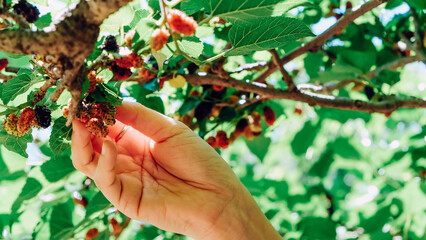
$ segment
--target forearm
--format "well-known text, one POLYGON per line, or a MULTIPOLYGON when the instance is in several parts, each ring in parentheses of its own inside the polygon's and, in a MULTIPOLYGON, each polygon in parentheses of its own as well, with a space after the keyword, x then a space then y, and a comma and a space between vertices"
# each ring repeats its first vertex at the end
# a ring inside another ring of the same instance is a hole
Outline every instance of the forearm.
POLYGON ((221 218, 215 223, 210 232, 200 238, 196 238, 196 240, 271 240, 277 240, 282 239, 262 212, 253 198, 248 191, 244 188, 241 195, 237 197, 235 201, 228 206, 224 211, 221 218))

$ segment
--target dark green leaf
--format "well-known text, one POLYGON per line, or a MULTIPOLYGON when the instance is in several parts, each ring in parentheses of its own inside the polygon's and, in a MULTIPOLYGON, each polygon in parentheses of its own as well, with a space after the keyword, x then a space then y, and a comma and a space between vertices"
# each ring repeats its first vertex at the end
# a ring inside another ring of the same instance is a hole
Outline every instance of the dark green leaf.
POLYGON ((327 174, 329 169, 334 160, 333 157, 333 151, 329 149, 327 149, 321 156, 319 160, 313 164, 309 172, 310 175, 319 176, 317 177, 324 178, 327 174))
POLYGON ((261 162, 264 158, 268 152, 271 142, 270 138, 267 138, 262 135, 262 136, 254 138, 255 139, 251 140, 246 139, 245 141, 247 146, 253 154, 257 156, 261 162))
POLYGON ((98 84, 94 92, 93 92, 89 95, 97 102, 108 102, 113 105, 116 106, 120 106, 122 102, 122 98, 118 95, 118 90, 113 87, 103 83, 102 84, 98 84))
POLYGON ((88 217, 95 213, 106 210, 111 204, 104 196, 102 193, 103 192, 98 191, 94 197, 89 200, 89 204, 87 205, 86 212, 86 217, 88 217))
POLYGON ((160 97, 156 96, 151 96, 149 95, 154 93, 153 92, 138 84, 136 84, 131 86, 129 90, 132 97, 134 97, 136 100, 138 102, 145 106, 161 113, 164 114, 165 111, 164 104, 160 97))
POLYGON ((49 222, 50 228, 50 240, 54 240, 61 239, 65 236, 72 233, 74 229, 74 226, 72 221, 73 203, 71 200, 70 201, 54 206, 51 215, 50 224, 49 222))
POLYGON ((180 108, 179 108, 178 112, 180 116, 182 116, 186 114, 200 104, 201 100, 199 98, 191 97, 187 97, 184 102, 180 108))
POLYGON ((349 139, 340 137, 341 138, 337 138, 333 144, 333 146, 334 152, 344 158, 347 158, 358 159, 361 157, 358 151, 349 143, 349 139))
POLYGON ((378 211, 371 217, 365 220, 361 221, 361 225, 366 233, 372 233, 378 230, 381 230, 383 226, 387 223, 390 216, 390 206, 387 206, 382 208, 378 211))
POLYGON ((362 51, 364 52, 347 49, 344 49, 346 50, 340 52, 337 57, 336 64, 341 65, 348 65, 356 68, 360 70, 364 73, 367 73, 376 62, 376 53, 372 51, 362 51))
POLYGON ((349 120, 352 119, 356 119, 360 118, 367 122, 371 119, 371 114, 363 112, 351 111, 347 110, 343 110, 331 108, 318 108, 316 111, 320 118, 326 118, 335 120, 340 122, 341 123, 345 123, 349 120))
POLYGON ((387 84, 391 86, 392 86, 398 82, 400 81, 400 72, 399 72, 386 69, 382 71, 381 71, 374 80, 376 84, 380 86, 383 84, 387 84))
POLYGON ((321 124, 317 123, 316 125, 311 125, 313 124, 309 121, 307 122, 306 122, 303 128, 296 134, 291 143, 291 147, 295 155, 300 155, 305 154, 307 150, 313 143, 319 130, 321 124))
POLYGON ((55 182, 65 177, 70 173, 74 171, 75 169, 69 156, 59 156, 47 161, 41 166, 41 171, 49 182, 55 182))
POLYGON ((52 22, 52 17, 51 13, 48 13, 44 15, 38 18, 39 19, 35 22, 33 23, 38 27, 36 28, 42 29, 49 26, 52 22))
POLYGON ((62 153, 67 149, 70 148, 71 141, 72 127, 67 127, 66 125, 67 119, 63 118, 65 117, 61 117, 56 120, 55 120, 53 125, 52 130, 51 136, 49 140, 49 144, 52 151, 55 155, 58 155, 62 153))
POLYGON ((33 178, 28 178, 18 197, 14 202, 11 209, 12 213, 17 213, 24 202, 24 201, 29 200, 37 196, 40 191, 42 190, 42 186, 40 182, 33 178))
POLYGON ((229 32, 229 38, 232 44, 232 48, 224 56, 245 55, 255 51, 267 50, 282 46, 288 42, 297 40, 304 37, 313 36, 313 35, 309 28, 301 21, 297 19, 284 17, 271 17, 267 18, 259 18, 246 23, 239 23, 234 25, 229 32))
POLYGON ((307 217, 303 219, 302 219, 297 226, 297 229, 303 231, 302 235, 300 239, 315 240, 319 239, 323 240, 327 240, 336 239, 336 224, 332 221, 329 219, 322 218, 316 217, 307 217))

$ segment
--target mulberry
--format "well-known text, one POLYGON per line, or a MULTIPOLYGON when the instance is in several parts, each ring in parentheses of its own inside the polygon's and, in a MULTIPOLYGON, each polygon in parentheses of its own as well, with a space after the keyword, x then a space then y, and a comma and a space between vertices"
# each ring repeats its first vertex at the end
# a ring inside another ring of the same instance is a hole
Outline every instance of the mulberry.
POLYGON ((17 128, 18 119, 15 114, 11 113, 13 114, 8 115, 4 122, 4 128, 8 134, 13 135, 19 137, 21 137, 25 135, 25 132, 20 132, 17 128))
POLYGON ((155 78, 156 75, 152 73, 147 69, 143 68, 145 69, 141 69, 138 73, 138 76, 144 79, 149 80, 155 78))
POLYGON ((89 229, 86 234, 85 239, 86 240, 91 240, 97 237, 99 233, 99 230, 96 228, 91 228, 93 229, 89 229))
POLYGON ((238 135, 242 135, 240 134, 244 133, 245 128, 248 126, 248 119, 244 118, 240 119, 236 125, 235 133, 238 135))
POLYGON ((30 126, 36 126, 38 125, 36 119, 35 111, 29 107, 24 109, 19 118, 17 123, 17 127, 18 131, 25 133, 32 127, 30 126))
POLYGON ((33 5, 29 3, 25 0, 20 0, 18 3, 13 6, 14 11, 15 13, 23 16, 27 21, 27 22, 32 23, 36 21, 39 17, 40 12, 39 11, 36 6, 33 5))
POLYGON ((117 52, 119 47, 116 40, 115 36, 111 35, 108 35, 104 40, 103 44, 101 46, 102 49, 108 51, 113 52, 117 52))
POLYGON ((90 93, 92 92, 96 89, 96 85, 102 83, 103 81, 102 77, 100 77, 96 75, 96 71, 91 71, 88 75, 89 84, 89 88, 87 92, 90 93))
POLYGON ((227 136, 226 132, 222 131, 218 131, 216 137, 216 142, 217 146, 223 149, 226 149, 229 145, 229 140, 227 136))
POLYGON ((130 54, 125 56, 123 56, 120 58, 116 58, 115 61, 116 65, 122 68, 126 68, 128 69, 132 67, 139 68, 140 68, 143 66, 144 62, 141 56, 137 55, 134 51, 130 54))
POLYGON ((35 108, 35 114, 38 125, 39 126, 43 128, 46 128, 50 126, 51 122, 51 111, 45 106, 37 105, 35 108))
POLYGON ((209 137, 206 141, 211 147, 215 149, 217 148, 216 139, 215 137, 209 137))
POLYGON ((131 76, 132 74, 131 70, 127 68, 123 68, 117 65, 116 64, 114 61, 113 63, 110 67, 110 69, 113 73, 116 78, 120 80, 125 80, 131 76))
POLYGON ((266 105, 263 109, 263 113, 265 118, 266 123, 268 126, 272 126, 275 123, 276 119, 276 115, 274 111, 271 107, 267 106, 266 105))
POLYGON ((0 59, 0 71, 1 71, 6 68, 9 63, 8 59, 4 58, 2 59, 0 59))
POLYGON ((198 26, 196 22, 193 18, 186 15, 186 14, 179 10, 175 9, 174 9, 169 12, 169 13, 167 17, 167 21, 169 25, 171 30, 175 32, 180 33, 186 36, 189 36, 194 34, 197 27, 198 26))
POLYGON ((161 28, 159 28, 155 30, 154 31, 151 38, 150 45, 152 50, 157 51, 161 50, 163 47, 167 42, 170 36, 169 32, 165 29, 161 28))
POLYGON ((100 119, 96 118, 91 118, 86 124, 86 126, 89 132, 98 137, 102 138, 107 136, 108 134, 108 129, 106 125, 100 119))

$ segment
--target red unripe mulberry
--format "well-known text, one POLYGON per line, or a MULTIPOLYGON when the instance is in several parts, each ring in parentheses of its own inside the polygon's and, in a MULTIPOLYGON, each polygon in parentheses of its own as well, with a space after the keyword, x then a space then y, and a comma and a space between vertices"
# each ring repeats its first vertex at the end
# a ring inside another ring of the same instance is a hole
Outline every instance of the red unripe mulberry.
POLYGON ((152 50, 157 51, 161 50, 163 47, 167 42, 170 36, 169 32, 165 29, 161 28, 157 28, 152 34, 150 45, 152 50))
POLYGON ((93 229, 89 229, 86 234, 85 239, 86 240, 90 240, 96 238, 98 236, 99 232, 97 228, 91 228, 93 229))
POLYGON ((218 147, 216 143, 216 138, 214 137, 209 137, 206 141, 212 148, 216 149, 218 147))
POLYGON ((34 110, 28 107, 24 109, 19 118, 17 123, 17 127, 18 131, 25 133, 32 127, 30 126, 37 126, 38 124, 37 125, 36 115, 34 110))
POLYGON ((248 125, 248 119, 244 118, 243 118, 241 119, 240 119, 236 125, 235 133, 239 136, 239 135, 243 134, 245 129, 248 125))
POLYGON ((122 232, 123 228, 118 222, 115 218, 112 218, 110 221, 111 224, 113 229, 113 233, 117 234, 122 232))
POLYGON ((7 66, 9 63, 8 59, 4 58, 2 59, 0 59, 0 71, 7 67, 7 66))
POLYGON ((223 149, 226 149, 229 145, 229 140, 227 136, 226 132, 222 131, 218 131, 216 137, 216 142, 217 146, 223 149))
POLYGON ((265 118, 265 120, 268 126, 270 126, 274 124, 276 120, 276 115, 274 111, 271 107, 267 106, 266 105, 263 109, 263 113, 265 118))
POLYGON ((215 85, 213 85, 213 90, 216 91, 221 91, 225 88, 223 86, 215 85))
POLYGON ((169 12, 169 13, 167 17, 167 21, 169 25, 171 30, 175 32, 180 33, 186 36, 189 36, 194 34, 197 27, 198 26, 196 22, 193 18, 186 15, 186 14, 179 10, 175 9, 174 9, 169 12))

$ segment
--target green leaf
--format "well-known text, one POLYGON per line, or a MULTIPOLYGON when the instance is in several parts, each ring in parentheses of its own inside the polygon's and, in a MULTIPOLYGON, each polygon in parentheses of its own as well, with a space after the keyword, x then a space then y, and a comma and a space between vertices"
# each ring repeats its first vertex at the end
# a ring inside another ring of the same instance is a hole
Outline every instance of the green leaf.
POLYGON ((321 156, 319 160, 314 163, 309 171, 309 174, 312 175, 317 176, 321 178, 324 178, 327 174, 330 167, 334 160, 333 157, 333 151, 329 149, 327 149, 321 156))
POLYGON ((257 1, 235 0, 231 3, 223 0, 200 0, 196 1, 192 0, 184 0, 181 4, 181 10, 187 12, 188 14, 192 14, 204 8, 206 12, 210 14, 213 17, 218 17, 230 22, 235 22, 243 19, 247 21, 251 21, 256 18, 270 16, 280 16, 292 9, 299 6, 317 7, 308 1, 300 0, 269 0, 257 1))
POLYGON ((387 223, 390 216, 390 205, 380 209, 380 210, 376 212, 376 214, 369 218, 365 220, 361 221, 361 225, 366 233, 371 233, 376 231, 380 229, 387 223))
POLYGON ((229 32, 229 38, 232 44, 232 48, 224 56, 245 55, 255 51, 261 51, 276 48, 282 46, 288 42, 297 40, 304 37, 313 36, 313 35, 309 28, 301 21, 297 19, 284 17, 269 17, 265 18, 260 18, 252 20, 247 23, 239 23, 234 25, 229 32))
POLYGON ((156 96, 151 96, 149 95, 154 93, 153 92, 138 84, 134 84, 129 89, 131 96, 135 98, 137 102, 138 102, 147 107, 159 112, 163 114, 165 113, 165 109, 164 104, 160 97, 156 96))
POLYGON ((14 202, 11 209, 12 213, 17 213, 24 202, 24 201, 29 200, 37 196, 40 191, 42 190, 42 186, 40 182, 33 178, 27 178, 26 182, 20 193, 18 197, 14 202))
POLYGON ((333 144, 333 146, 334 152, 344 158, 355 159, 360 159, 361 156, 360 155, 358 151, 349 143, 349 139, 348 138, 338 137, 333 144))
POLYGON ((250 151, 259 158, 259 160, 263 162, 263 160, 267 153, 268 153, 269 147, 271 143, 271 139, 269 138, 267 138, 262 135, 262 136, 254 138, 255 139, 251 140, 246 139, 245 142, 250 151))
POLYGON ((97 102, 108 102, 113 105, 116 106, 121 106, 122 100, 122 99, 118 94, 118 90, 104 83, 100 84, 98 84, 94 92, 93 92, 89 95, 97 102))
POLYGON ((49 26, 52 22, 52 17, 51 13, 48 13, 44 15, 38 18, 39 19, 35 22, 33 23, 35 24, 37 28, 42 29, 49 26))
POLYGON ((182 116, 186 114, 190 111, 192 110, 201 103, 201 100, 198 98, 193 97, 190 97, 186 98, 182 105, 179 109, 178 112, 180 116, 182 116))
POLYGON ((326 118, 335 120, 340 122, 341 123, 345 123, 349 120, 352 119, 356 119, 360 118, 367 122, 371 119, 371 114, 364 112, 353 111, 336 109, 332 108, 320 108, 316 110, 316 111, 320 118, 326 118))
POLYGON ((65 156, 59 156, 47 161, 41 165, 41 171, 49 182, 55 182, 65 177, 70 173, 74 171, 75 169, 69 156, 65 156))
POLYGON ((1 157, 1 151, 0 154, 0 182, 4 177, 9 175, 9 170, 3 159, 2 155, 1 157))
POLYGON ((374 80, 376 84, 380 86, 384 84, 388 84, 388 85, 392 86, 400 81, 400 75, 401 73, 399 72, 386 69, 382 71, 381 71, 374 80))
POLYGON ((140 9, 134 12, 134 16, 132 20, 129 24, 130 27, 133 28, 137 27, 137 26, 141 20, 141 19, 145 18, 149 16, 149 11, 145 9, 140 9))
POLYGON ((367 73, 376 62, 376 53, 372 51, 362 51, 364 52, 347 49, 346 49, 342 51, 337 55, 336 65, 347 65, 352 66, 362 71, 363 73, 367 73))
POLYGON ((102 193, 100 191, 96 193, 93 198, 89 200, 89 204, 87 205, 86 212, 86 218, 92 215, 93 214, 104 210, 110 206, 111 206, 111 203, 106 199, 102 193))
POLYGON ((32 142, 33 138, 30 131, 22 137, 18 137, 8 134, 4 128, 2 124, 0 127, 0 145, 4 145, 8 150, 15 152, 22 156, 27 158, 28 154, 26 153, 27 143, 28 143, 32 142))
POLYGON ((320 122, 315 125, 314 125, 309 121, 307 122, 306 122, 303 128, 296 134, 291 143, 291 147, 295 155, 300 155, 305 154, 308 148, 312 145, 321 126, 320 122))
POLYGON ((182 40, 178 41, 179 47, 183 52, 187 53, 190 57, 197 58, 202 54, 204 46, 200 39, 196 37, 184 37, 182 40))
POLYGON ((336 239, 336 224, 332 221, 329 219, 322 218, 316 217, 306 217, 299 222, 297 226, 297 229, 303 231, 302 235, 299 239, 307 239, 311 240, 322 239, 326 240, 330 239, 336 239))
POLYGON ((63 118, 65 117, 61 117, 54 121, 54 123, 52 129, 51 136, 49 140, 49 144, 52 151, 55 155, 58 155, 64 152, 65 150, 70 148, 71 142, 72 127, 67 127, 66 125, 67 119, 63 118))
POLYGON ((28 90, 32 84, 32 79, 31 75, 25 74, 21 74, 3 84, 2 94, 1 96, 4 103, 6 104, 10 101, 14 100, 18 95, 22 94, 28 90))
POLYGON ((50 239, 53 240, 61 239, 65 236, 72 233, 74 229, 74 226, 72 220, 72 214, 74 205, 73 204, 72 200, 69 200, 68 202, 60 204, 56 206, 54 206, 51 214, 51 218, 49 223, 50 227, 50 239))

